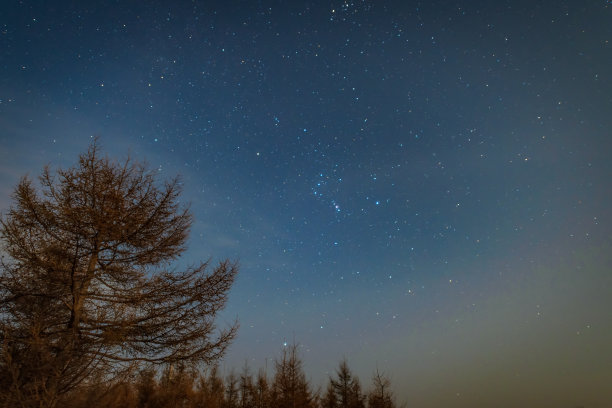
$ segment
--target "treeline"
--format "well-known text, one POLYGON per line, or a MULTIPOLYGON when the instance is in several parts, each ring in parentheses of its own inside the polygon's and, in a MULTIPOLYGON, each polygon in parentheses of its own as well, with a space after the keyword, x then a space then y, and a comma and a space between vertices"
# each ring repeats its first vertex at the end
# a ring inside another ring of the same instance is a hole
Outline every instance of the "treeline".
POLYGON ((115 383, 102 381, 82 386, 62 398, 58 405, 74 408, 100 408, 104 407, 137 408, 325 408, 395 408, 396 404, 392 394, 390 380, 377 371, 368 390, 364 391, 359 380, 351 371, 346 360, 341 361, 335 375, 330 377, 325 389, 314 389, 305 376, 297 345, 284 347, 280 358, 275 361, 273 374, 271 378, 263 369, 254 375, 246 364, 240 373, 232 372, 224 377, 220 375, 218 368, 214 367, 203 374, 181 367, 168 367, 160 373, 153 369, 141 370, 129 379, 124 379, 115 383))

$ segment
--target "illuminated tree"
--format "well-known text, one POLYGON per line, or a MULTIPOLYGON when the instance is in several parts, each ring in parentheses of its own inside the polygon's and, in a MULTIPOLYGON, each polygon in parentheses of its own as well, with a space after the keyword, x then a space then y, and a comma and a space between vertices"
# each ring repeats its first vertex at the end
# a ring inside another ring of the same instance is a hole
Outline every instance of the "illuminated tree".
POLYGON ((41 194, 26 176, 20 181, 13 194, 14 205, 0 219, 0 237, 3 257, 0 266, 0 402, 6 406, 22 406, 55 407, 59 397, 93 376, 114 375, 141 363, 158 364, 211 364, 220 357, 236 334, 237 324, 218 331, 214 323, 217 313, 223 308, 237 272, 236 264, 224 261, 209 272, 208 261, 181 271, 170 268, 183 252, 193 218, 186 207, 179 204, 180 185, 177 179, 160 184, 153 173, 143 165, 129 159, 120 163, 101 156, 95 141, 74 167, 53 173, 46 167, 39 179, 41 194))

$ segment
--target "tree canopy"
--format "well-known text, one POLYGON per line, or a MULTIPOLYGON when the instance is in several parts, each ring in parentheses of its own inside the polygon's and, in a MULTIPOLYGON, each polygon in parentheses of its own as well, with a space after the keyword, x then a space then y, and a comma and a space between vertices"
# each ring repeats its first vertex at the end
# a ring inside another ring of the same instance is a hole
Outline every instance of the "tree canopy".
POLYGON ((225 259, 212 269, 206 261, 180 271, 171 266, 185 250, 189 231, 193 219, 189 209, 180 202, 181 187, 177 178, 160 183, 156 174, 140 163, 129 159, 119 163, 102 156, 95 141, 73 167, 52 172, 49 167, 44 168, 37 187, 28 177, 22 178, 13 193, 13 204, 0 220, 0 238, 3 256, 0 265, 0 338, 2 349, 0 364, 0 401, 11 406, 31 406, 34 400, 37 406, 53 407, 61 395, 95 376, 114 374, 143 363, 158 364, 211 364, 221 356, 236 334, 237 323, 220 330, 215 327, 215 318, 225 304, 237 272, 237 265, 225 259))

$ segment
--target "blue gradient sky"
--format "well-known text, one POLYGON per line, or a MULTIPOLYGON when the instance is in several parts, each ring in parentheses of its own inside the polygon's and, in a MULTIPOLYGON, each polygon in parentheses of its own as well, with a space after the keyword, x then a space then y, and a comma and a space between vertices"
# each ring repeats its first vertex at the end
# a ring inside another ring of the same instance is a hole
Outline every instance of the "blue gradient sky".
POLYGON ((345 356, 366 387, 376 367, 391 376, 398 399, 416 407, 530 406, 549 407, 609 407, 612 403, 612 323, 611 226, 612 6, 609 1, 319 2, 104 2, 4 1, 0 7, 0 208, 8 208, 10 191, 24 173, 36 176, 45 164, 69 167, 97 134, 109 155, 123 159, 129 152, 168 178, 179 173, 196 219, 184 263, 210 257, 239 259, 241 272, 221 322, 240 319, 240 334, 221 365, 227 372, 248 362, 254 368, 269 366, 285 342, 299 341, 308 377, 319 386, 345 356))

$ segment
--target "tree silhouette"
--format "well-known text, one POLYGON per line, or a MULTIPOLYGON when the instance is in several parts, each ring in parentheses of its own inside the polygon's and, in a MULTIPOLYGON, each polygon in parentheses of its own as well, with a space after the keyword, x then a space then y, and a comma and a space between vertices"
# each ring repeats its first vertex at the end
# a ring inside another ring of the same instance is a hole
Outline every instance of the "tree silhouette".
POLYGON ((268 383, 268 379, 265 370, 260 369, 258 373, 255 385, 254 404, 254 408, 266 408, 270 406, 270 391, 268 383))
POLYGON ((223 308, 237 272, 236 264, 224 261, 208 272, 208 261, 184 270, 169 269, 184 251, 192 218, 187 208, 180 205, 180 184, 177 178, 159 185, 154 174, 143 165, 129 159, 120 163, 101 156, 95 140, 75 166, 53 174, 47 166, 39 179, 41 194, 37 192, 32 181, 22 177, 13 194, 14 204, 0 220, 0 236, 3 257, 0 266, 0 402, 6 406, 55 407, 59 397, 95 375, 114 375, 140 363, 161 364, 210 364, 220 357, 236 334, 237 324, 218 331, 213 323, 219 310, 223 308))
POLYGON ((368 408, 395 408, 395 404, 393 400, 393 395, 391 389, 391 382, 388 377, 380 373, 377 369, 372 379, 373 388, 368 395, 368 408))
POLYGON ((224 395, 225 391, 223 379, 219 375, 217 366, 213 366, 207 376, 201 376, 199 385, 200 397, 199 406, 210 408, 222 408, 224 405, 224 395))
POLYGON ((331 381, 329 381, 326 390, 322 397, 321 396, 320 404, 322 408, 338 408, 338 401, 335 389, 331 381))
POLYGON ((275 373, 274 380, 272 384, 272 401, 271 406, 278 408, 309 408, 316 405, 316 399, 305 376, 302 366, 302 362, 298 354, 298 346, 295 344, 283 348, 281 358, 275 362, 275 373))
MULTIPOLYGON (((346 359, 343 359, 340 363, 337 373, 337 379, 330 378, 331 390, 332 388, 336 395, 335 407, 342 408, 364 408, 365 404, 364 403, 365 398, 361 390, 361 386, 358 378, 354 376, 348 366, 346 359)), ((331 401, 331 398, 326 398, 327 402, 331 401)))
POLYGON ((240 391, 239 388, 239 379, 236 375, 233 369, 226 377, 225 384, 226 382, 225 391, 225 399, 224 403, 223 408, 238 408, 239 406, 240 391))
POLYGON ((256 391, 252 376, 247 362, 246 360, 239 378, 240 399, 239 408, 254 408, 255 403, 256 391))

